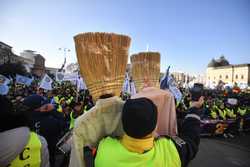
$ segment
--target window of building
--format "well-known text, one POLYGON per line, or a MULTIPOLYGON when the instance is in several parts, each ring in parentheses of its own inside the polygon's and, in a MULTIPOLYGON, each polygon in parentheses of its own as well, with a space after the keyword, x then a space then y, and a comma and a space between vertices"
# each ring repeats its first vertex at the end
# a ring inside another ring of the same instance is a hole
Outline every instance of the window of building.
POLYGON ((236 75, 235 78, 238 79, 238 75, 236 75))
POLYGON ((217 77, 214 77, 214 81, 216 78, 217 77))
POLYGON ((210 77, 208 77, 208 80, 210 80, 210 77))
POLYGON ((222 79, 222 76, 220 74, 219 78, 222 79))
POLYGON ((244 79, 244 75, 241 75, 241 79, 244 79))
POLYGON ((228 75, 226 75, 225 79, 228 79, 228 75))

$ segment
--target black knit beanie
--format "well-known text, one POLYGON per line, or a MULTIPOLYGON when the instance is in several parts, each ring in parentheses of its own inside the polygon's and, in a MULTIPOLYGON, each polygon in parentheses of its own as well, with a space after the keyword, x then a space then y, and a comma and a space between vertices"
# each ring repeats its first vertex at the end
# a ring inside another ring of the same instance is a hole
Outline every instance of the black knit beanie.
POLYGON ((142 138, 146 136, 152 132, 155 128, 157 123, 157 108, 155 104, 149 99, 145 98, 139 98, 135 99, 130 99, 126 101, 123 108, 122 117, 122 122, 125 133, 129 136, 135 138, 142 138))

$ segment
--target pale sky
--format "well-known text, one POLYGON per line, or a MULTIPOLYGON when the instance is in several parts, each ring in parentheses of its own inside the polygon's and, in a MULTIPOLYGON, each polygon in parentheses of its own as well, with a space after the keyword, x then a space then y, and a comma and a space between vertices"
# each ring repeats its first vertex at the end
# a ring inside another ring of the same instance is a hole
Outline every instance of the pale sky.
POLYGON ((58 50, 59 46, 68 48, 72 51, 67 54, 68 63, 76 62, 76 58, 73 37, 77 34, 83 32, 113 32, 128 35, 132 38, 130 50, 130 54, 145 51, 148 43, 150 51, 157 51, 161 53, 161 71, 165 71, 169 64, 171 67, 171 71, 178 71, 189 72, 194 74, 203 73, 209 61, 213 58, 218 58, 222 53, 232 64, 245 63, 250 63, 250 0, 244 0, 150 0, 53 0, 0 0, 0 41, 4 42, 12 46, 15 52, 19 54, 23 50, 27 49, 34 50, 43 55, 46 59, 46 66, 53 67, 60 67, 63 62, 63 53, 58 50))

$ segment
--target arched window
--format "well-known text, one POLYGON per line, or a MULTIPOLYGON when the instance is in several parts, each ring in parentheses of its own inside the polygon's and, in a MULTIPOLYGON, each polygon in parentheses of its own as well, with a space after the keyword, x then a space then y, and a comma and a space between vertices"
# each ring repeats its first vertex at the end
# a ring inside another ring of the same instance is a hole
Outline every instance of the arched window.
POLYGON ((216 77, 214 77, 214 80, 216 80, 216 77))
POLYGON ((241 79, 244 79, 244 75, 241 75, 241 79))
POLYGON ((228 75, 226 75, 225 79, 228 79, 228 75))
POLYGON ((222 79, 222 75, 220 75, 219 78, 222 79))
POLYGON ((235 78, 238 79, 238 75, 236 74, 235 78))

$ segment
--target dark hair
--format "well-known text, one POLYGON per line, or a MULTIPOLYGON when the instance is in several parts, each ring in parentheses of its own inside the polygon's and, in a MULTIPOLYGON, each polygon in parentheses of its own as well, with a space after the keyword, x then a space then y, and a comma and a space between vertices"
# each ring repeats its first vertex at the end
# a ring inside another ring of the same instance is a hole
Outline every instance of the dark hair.
POLYGON ((111 94, 103 94, 105 95, 101 95, 100 98, 101 99, 110 98, 108 97, 113 97, 115 95, 111 94))
POLYGON ((191 100, 194 101, 198 101, 201 96, 204 96, 204 88, 203 84, 197 83, 195 83, 193 87, 193 88, 190 89, 191 96, 191 100))
POLYGON ((26 109, 20 106, 16 107, 13 107, 12 103, 5 97, 4 96, 0 96, 1 111, 0 112, 0 132, 20 127, 25 126, 29 127, 29 121, 28 116, 26 111, 27 111, 26 109))
POLYGON ((158 115, 156 106, 150 99, 144 98, 139 98, 137 99, 128 99, 125 103, 123 107, 122 116, 122 120, 123 128, 126 134, 129 136, 136 138, 142 138, 149 134, 155 129, 157 122, 157 115, 158 115))

